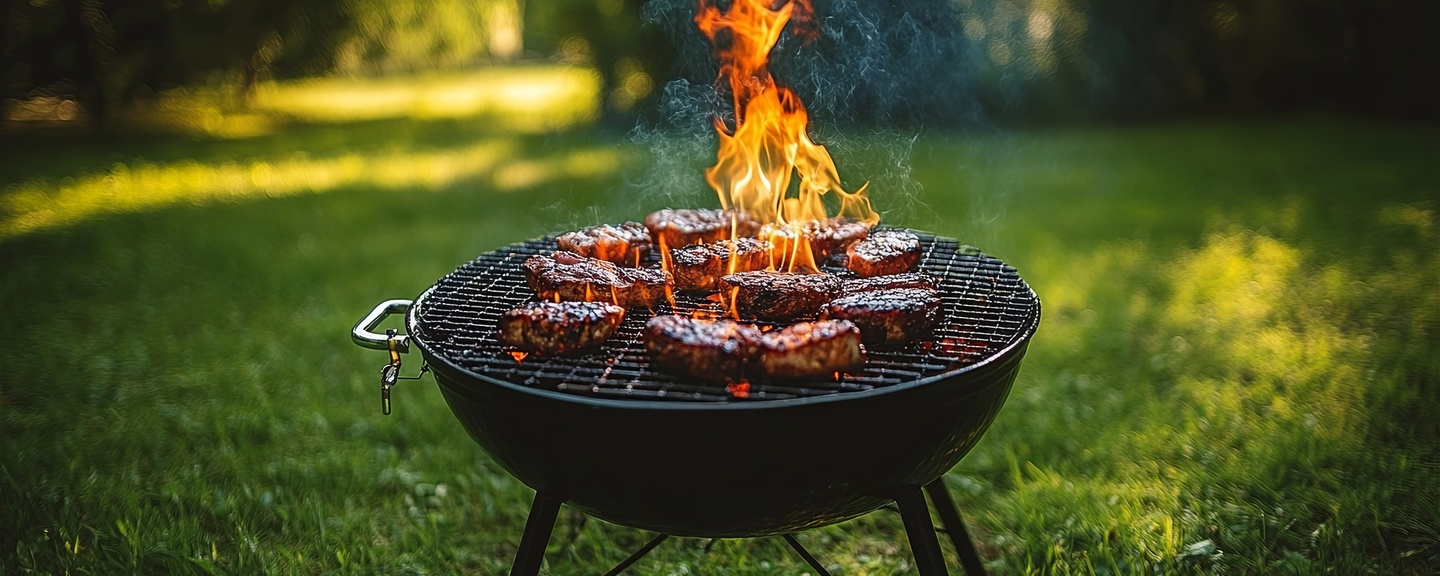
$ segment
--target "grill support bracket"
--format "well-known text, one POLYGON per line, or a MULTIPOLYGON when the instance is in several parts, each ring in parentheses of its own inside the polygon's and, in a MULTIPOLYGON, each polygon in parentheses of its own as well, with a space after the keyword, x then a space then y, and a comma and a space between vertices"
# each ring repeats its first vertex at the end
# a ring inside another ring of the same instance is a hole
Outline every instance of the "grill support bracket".
MULTIPOLYGON (((949 575, 937 534, 943 531, 948 535, 956 550, 966 576, 985 576, 986 572, 955 504, 941 478, 921 488, 914 488, 897 495, 896 500, 920 576, 945 576, 949 575), (933 525, 926 501, 927 493, 940 518, 943 529, 933 525)), ((537 490, 509 576, 537 576, 563 500, 544 491, 537 490)), ((669 534, 660 533, 604 575, 617 576, 669 538, 669 534)), ((782 534, 785 540, 819 576, 830 576, 824 566, 800 544, 793 534, 782 534)))

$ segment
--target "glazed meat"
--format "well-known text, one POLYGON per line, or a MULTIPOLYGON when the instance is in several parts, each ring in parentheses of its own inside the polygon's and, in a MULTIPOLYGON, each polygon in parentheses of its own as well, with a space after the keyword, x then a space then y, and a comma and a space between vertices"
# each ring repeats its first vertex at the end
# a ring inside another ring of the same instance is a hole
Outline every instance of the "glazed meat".
POLYGON ((671 249, 703 242, 714 242, 731 237, 732 219, 735 218, 736 237, 754 237, 759 228, 759 224, 744 214, 731 210, 705 209, 665 209, 651 213, 647 217, 645 223, 653 239, 664 247, 671 249))
POLYGON ((640 262, 650 251, 652 244, 649 232, 644 226, 636 222, 626 222, 618 226, 604 225, 591 227, 561 235, 557 239, 558 246, 561 250, 575 253, 582 256, 607 261, 624 266, 638 267, 640 262))
POLYGON ((524 351, 548 354, 560 354, 597 345, 612 335, 624 319, 625 309, 616 305, 599 302, 532 302, 506 312, 498 322, 498 339, 503 343, 524 351))
POLYGON ((943 319, 943 304, 934 288, 891 288, 849 294, 833 300, 825 306, 823 318, 848 320, 858 327, 866 345, 878 348, 891 348, 900 346, 912 340, 926 336, 943 319))
POLYGON ((758 353, 761 331, 752 325, 722 320, 699 320, 673 315, 655 316, 647 322, 644 333, 644 341, 654 364, 665 371, 712 380, 722 380, 740 377, 746 367, 758 353))
POLYGON ((581 301, 591 300, 616 304, 628 307, 651 307, 665 296, 666 286, 671 283, 671 275, 666 271, 654 268, 633 268, 621 267, 607 261, 583 257, 570 252, 558 251, 553 253, 531 256, 524 263, 528 284, 544 300, 581 301))
POLYGON ((899 274, 846 279, 843 283, 843 293, 847 295, 863 292, 899 288, 918 288, 936 290, 936 280, 925 273, 915 272, 899 274))
POLYGON ((782 379, 810 379, 831 377, 834 373, 857 371, 863 367, 865 359, 860 347, 862 333, 854 324, 845 320, 823 320, 815 322, 802 322, 776 331, 764 333, 760 341, 759 364, 764 374, 769 378, 782 379))
POLYGON ((867 277, 896 274, 910 271, 919 261, 921 254, 919 238, 914 234, 901 230, 879 230, 871 233, 864 239, 854 244, 848 249, 846 266, 860 276, 867 277))
POLYGON ((734 256, 734 272, 759 270, 768 266, 772 244, 749 237, 736 240, 723 240, 711 243, 689 245, 671 250, 671 269, 676 287, 684 290, 713 292, 720 277, 729 272, 732 255, 734 256))
POLYGON ((772 271, 753 271, 725 275, 720 278, 719 289, 722 297, 733 305, 741 318, 774 321, 784 321, 815 318, 823 305, 839 294, 842 282, 837 277, 826 274, 800 274, 772 271))
MULTIPOLYGON (((803 235, 809 244, 813 260, 816 265, 822 264, 833 254, 844 253, 849 247, 867 236, 870 225, 837 217, 828 220, 808 221, 798 227, 798 232, 803 235)), ((790 268, 790 258, 795 249, 797 227, 767 224, 758 231, 758 238, 769 240, 776 245, 777 268, 790 268)))

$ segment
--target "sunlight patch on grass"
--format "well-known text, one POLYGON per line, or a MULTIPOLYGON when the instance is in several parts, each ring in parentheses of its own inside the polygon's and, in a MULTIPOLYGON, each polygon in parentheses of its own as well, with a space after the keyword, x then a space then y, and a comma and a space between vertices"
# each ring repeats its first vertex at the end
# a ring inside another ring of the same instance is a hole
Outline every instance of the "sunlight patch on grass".
POLYGON ((1276 236, 1232 225, 1210 233, 1199 246, 1177 252, 1159 251, 1142 242, 1118 241, 1082 255, 1060 250, 1037 261, 1059 274, 1046 287, 1047 323, 1037 340, 1064 370, 1051 382, 1018 390, 1009 409, 1048 415, 1028 423, 1007 452, 1013 495, 988 514, 1013 535, 996 538, 1006 556, 1045 561, 1026 570, 1087 573, 1099 567, 1116 573, 1143 568, 1132 561, 1183 571, 1227 566, 1278 569, 1288 562, 1325 557, 1326 550, 1310 548, 1317 534, 1370 517, 1374 506, 1343 497, 1351 467, 1371 459, 1389 467, 1389 457, 1367 452, 1367 441, 1384 423, 1375 411, 1412 401, 1411 377, 1390 368, 1399 353, 1421 354, 1440 317, 1440 296, 1431 284, 1438 268, 1433 219, 1424 206, 1404 205, 1378 208, 1376 220, 1416 231, 1425 243, 1392 249, 1393 264, 1378 273, 1343 263, 1276 236), (1185 557, 1181 549, 1207 539, 1218 548, 1213 557, 1185 557), (1074 477, 1069 467, 1091 465, 1107 461, 1108 473, 1074 477), (1415 309, 1380 312, 1379 302, 1413 302, 1415 309), (1037 446, 1058 436, 1068 438, 1063 446, 1037 446), (1070 457, 1056 460, 1054 450, 1072 450, 1070 457), (1374 316, 1354 316, 1353 310, 1373 310, 1374 316), (1099 421, 1124 423, 1096 428, 1099 421))
POLYGON ((189 161, 165 164, 137 163, 131 165, 117 163, 106 172, 62 179, 58 182, 43 180, 24 182, 7 191, 0 203, 0 238, 76 223, 103 214, 152 210, 180 202, 202 203, 329 192, 349 187, 369 187, 401 191, 421 189, 439 190, 467 180, 481 180, 502 191, 512 191, 566 178, 593 177, 618 171, 625 160, 620 150, 599 148, 578 150, 552 157, 524 158, 513 139, 489 139, 464 147, 425 153, 386 152, 315 157, 303 152, 236 162, 204 163, 189 161))
POLYGON ((600 79, 598 73, 588 68, 564 66, 490 67, 459 74, 363 80, 345 79, 319 79, 267 84, 258 89, 251 105, 254 110, 317 122, 340 122, 395 118, 436 119, 484 116, 494 118, 499 128, 526 131, 546 131, 570 127, 594 120, 598 114, 600 79))
POLYGON ((155 128, 215 138, 244 138, 271 134, 291 123, 318 124, 397 119, 433 120, 482 117, 493 130, 515 133, 544 133, 589 124, 599 116, 601 79, 594 69, 573 66, 539 65, 480 68, 462 72, 364 79, 350 78, 323 78, 258 84, 249 102, 240 102, 230 89, 175 89, 160 93, 152 103, 121 112, 119 123, 145 128, 155 128))

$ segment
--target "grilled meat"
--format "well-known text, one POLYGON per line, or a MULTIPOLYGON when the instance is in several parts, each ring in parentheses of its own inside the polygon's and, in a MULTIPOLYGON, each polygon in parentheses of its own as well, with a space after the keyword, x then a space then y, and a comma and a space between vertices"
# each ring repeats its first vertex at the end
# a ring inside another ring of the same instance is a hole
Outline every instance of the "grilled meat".
POLYGON ((498 338, 500 342, 528 352, 536 352, 548 354, 560 354, 597 345, 609 337, 620 326, 625 314, 625 309, 616 305, 599 302, 532 302, 506 312, 498 322, 498 338))
POLYGON ((937 288, 935 279, 924 273, 915 272, 898 274, 846 279, 843 283, 843 293, 847 295, 863 292, 899 288, 927 288, 933 291, 937 288))
POLYGON ((832 301, 825 306, 823 317, 831 319, 844 319, 854 323, 858 327, 866 345, 879 348, 898 347, 907 342, 927 335, 943 319, 943 304, 934 288, 889 288, 848 294, 832 301))
POLYGON ((711 243, 689 245, 671 250, 671 268, 676 286, 682 290, 703 291, 714 291, 719 278, 730 271, 732 255, 734 259, 734 272, 751 271, 765 268, 769 263, 771 243, 751 238, 742 238, 735 240, 722 240, 711 243))
POLYGON ((810 379, 830 377, 835 373, 857 371, 863 367, 865 359, 860 347, 862 333, 854 324, 845 320, 825 320, 814 322, 802 322, 776 331, 764 333, 760 340, 759 364, 766 377, 781 379, 810 379))
POLYGON ((752 271, 725 275, 721 278, 719 289, 723 298, 732 303, 741 318, 774 321, 786 321, 803 318, 814 319, 823 305, 840 293, 841 283, 839 278, 826 274, 800 274, 772 271, 752 271))
POLYGON ((650 307, 664 297, 666 286, 672 282, 670 273, 656 268, 633 268, 621 267, 606 261, 583 257, 570 252, 558 251, 551 254, 530 256, 524 263, 528 284, 544 300, 585 301, 589 300, 612 303, 628 307, 650 307))
POLYGON ((920 261, 921 249, 919 238, 912 233, 901 230, 879 230, 871 233, 864 239, 851 246, 847 251, 846 267, 863 277, 869 277, 908 272, 920 261))
MULTIPOLYGON (((803 235, 809 245, 814 263, 818 266, 829 258, 832 254, 843 253, 852 245, 866 237, 869 231, 869 224, 837 217, 827 220, 811 220, 798 226, 798 233, 803 235)), ((775 243, 778 268, 791 268, 791 254, 796 251, 797 227, 777 224, 767 224, 759 230, 758 237, 775 243)))
POLYGON ((561 250, 572 252, 583 256, 607 261, 625 266, 633 266, 638 267, 640 262, 650 251, 652 244, 649 232, 644 226, 636 222, 626 222, 618 226, 604 225, 591 227, 561 235, 557 239, 557 244, 561 250))
POLYGON ((661 315, 648 320, 644 333, 644 341, 654 364, 663 370, 711 380, 721 380, 740 377, 744 369, 757 354, 762 331, 752 325, 722 320, 699 320, 673 315, 661 315))
POLYGON ((744 214, 732 210, 700 209, 664 209, 652 213, 647 216, 645 224, 654 240, 667 248, 676 248, 702 242, 714 242, 731 237, 732 218, 735 219, 735 237, 754 237, 759 228, 759 224, 744 214))

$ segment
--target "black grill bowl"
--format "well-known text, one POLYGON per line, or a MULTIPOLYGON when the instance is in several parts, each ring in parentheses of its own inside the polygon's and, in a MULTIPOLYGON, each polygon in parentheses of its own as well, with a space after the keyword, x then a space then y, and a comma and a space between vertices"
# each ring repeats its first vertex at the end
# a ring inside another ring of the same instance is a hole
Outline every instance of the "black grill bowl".
POLYGON ((530 297, 519 264, 527 256, 554 244, 543 237, 486 254, 448 276, 418 298, 406 314, 407 331, 433 373, 445 400, 468 433, 505 469, 528 486, 613 523, 680 536, 705 537, 752 537, 794 532, 847 520, 874 510, 939 478, 973 448, 1005 402, 1040 317, 1039 301, 1011 267, 946 239, 923 235, 928 250, 920 268, 943 279, 941 290, 951 325, 939 331, 968 344, 961 362, 947 363, 918 344, 907 352, 871 352, 866 372, 812 387, 760 384, 748 400, 729 397, 723 387, 650 373, 638 329, 650 314, 632 310, 625 325, 600 356, 611 356, 601 379, 632 380, 628 385, 590 387, 588 360, 557 359, 551 364, 514 363, 493 340, 494 318, 530 297), (453 317, 474 317, 473 326, 456 327, 453 317))
POLYGON ((820 397, 758 402, 705 404, 599 399, 535 389, 469 373, 419 344, 449 405, 470 435, 505 469, 532 489, 548 492, 583 511, 613 523, 680 536, 707 537, 749 537, 792 532, 839 522, 868 513, 894 500, 897 494, 932 482, 960 461, 992 422, 1010 390, 1029 339, 960 374, 867 391, 820 397))

